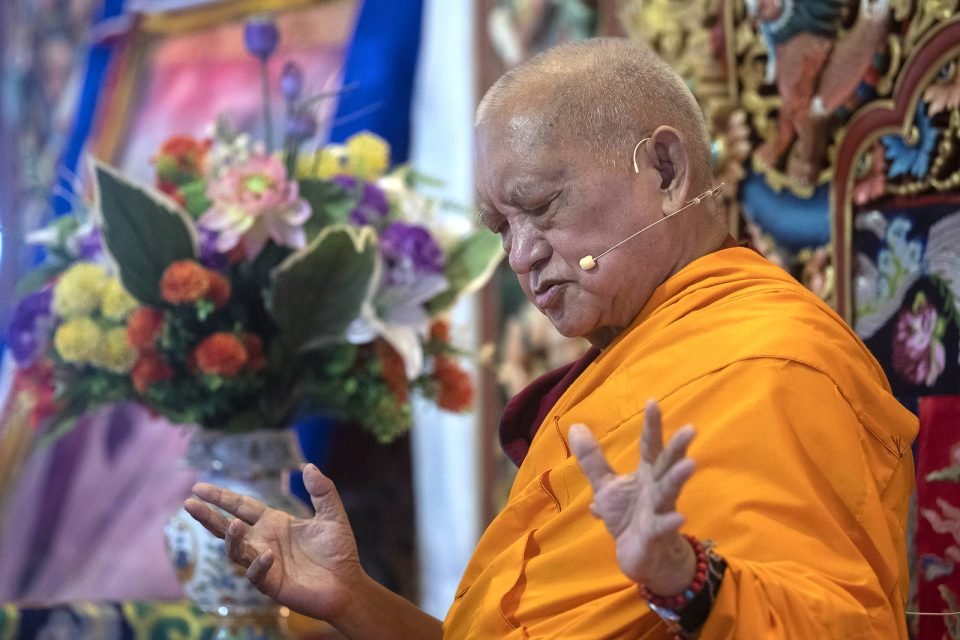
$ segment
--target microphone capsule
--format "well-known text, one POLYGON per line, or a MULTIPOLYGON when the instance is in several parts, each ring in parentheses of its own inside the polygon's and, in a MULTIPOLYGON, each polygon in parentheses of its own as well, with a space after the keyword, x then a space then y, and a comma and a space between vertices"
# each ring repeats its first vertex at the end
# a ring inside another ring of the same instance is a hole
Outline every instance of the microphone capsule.
POLYGON ((580 258, 579 264, 580 268, 586 271, 593 270, 591 269, 595 268, 597 263, 594 257, 590 255, 580 258))

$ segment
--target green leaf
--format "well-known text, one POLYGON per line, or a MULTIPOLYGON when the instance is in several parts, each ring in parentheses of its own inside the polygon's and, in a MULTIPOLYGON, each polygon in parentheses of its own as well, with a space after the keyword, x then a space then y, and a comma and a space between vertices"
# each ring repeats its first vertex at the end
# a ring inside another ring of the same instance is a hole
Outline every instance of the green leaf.
POLYGON ((460 296, 473 292, 481 288, 489 279, 504 256, 501 239, 488 231, 480 230, 468 236, 455 245, 448 255, 445 272, 450 287, 431 300, 427 306, 432 315, 450 309, 460 296))
POLYGON ((57 275, 66 269, 70 265, 63 263, 56 264, 45 264, 32 271, 27 273, 17 284, 15 290, 15 295, 18 299, 39 290, 57 275))
POLYGON ((185 208, 192 218, 197 219, 211 207, 212 203, 206 194, 206 189, 207 185, 205 180, 197 180, 181 186, 180 185, 179 190, 185 201, 185 208))
POLYGON ((326 228, 304 249, 290 256, 274 272, 274 282, 270 305, 270 310, 280 329, 280 335, 288 347, 297 352, 307 351, 341 339, 347 327, 357 316, 368 297, 378 263, 378 252, 375 232, 369 227, 357 228, 346 225, 335 225, 326 228))
POLYGON ((159 284, 163 273, 172 262, 185 259, 195 259, 198 253, 197 233, 187 214, 171 200, 162 194, 135 184, 107 165, 94 161, 94 167, 98 189, 98 200, 103 218, 103 236, 107 249, 119 268, 122 283, 128 292, 143 303, 154 306, 163 305, 159 284))
POLYGON ((314 213, 305 225, 305 231, 309 241, 316 237, 323 229, 331 225, 347 223, 349 219, 349 214, 355 205, 356 199, 355 195, 333 182, 316 179, 304 179, 299 181, 299 192, 301 197, 308 202, 314 213))
POLYGON ((61 438, 71 432, 76 423, 79 418, 78 416, 63 416, 54 419, 49 426, 49 430, 40 438, 36 446, 41 451, 54 444, 61 438))

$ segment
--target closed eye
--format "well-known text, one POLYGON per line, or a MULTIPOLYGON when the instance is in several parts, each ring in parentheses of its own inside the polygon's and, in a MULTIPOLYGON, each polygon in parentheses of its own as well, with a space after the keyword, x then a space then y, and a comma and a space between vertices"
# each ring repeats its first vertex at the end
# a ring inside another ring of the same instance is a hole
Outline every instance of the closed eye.
POLYGON ((558 198, 562 191, 557 191, 556 193, 552 194, 545 200, 535 206, 524 206, 523 208, 524 212, 532 216, 538 216, 544 214, 558 198))
POLYGON ((475 218, 478 225, 487 229, 496 234, 502 234, 506 228, 507 224, 506 220, 501 216, 485 211, 480 211, 475 218))

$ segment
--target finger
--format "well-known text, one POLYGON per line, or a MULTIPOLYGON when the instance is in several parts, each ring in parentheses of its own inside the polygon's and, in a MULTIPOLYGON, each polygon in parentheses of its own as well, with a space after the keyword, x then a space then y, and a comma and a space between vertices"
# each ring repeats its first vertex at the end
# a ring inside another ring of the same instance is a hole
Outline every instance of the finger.
MULTIPOLYGON (((265 582, 270 569, 274 563, 274 555, 272 551, 268 549, 258 556, 252 561, 247 569, 246 574, 247 579, 259 589, 264 592, 265 582)), ((267 595, 273 595, 268 593, 267 595)))
POLYGON ((685 456, 689 446, 696 435, 696 431, 692 425, 686 425, 677 431, 671 439, 662 453, 658 456, 654 465, 654 478, 659 479, 671 467, 679 460, 685 456))
POLYGON ((193 486, 193 493, 204 500, 219 507, 248 524, 254 525, 268 507, 254 499, 208 483, 199 483, 193 486))
POLYGON ((657 402, 651 399, 646 403, 644 411, 644 425, 641 437, 641 460, 640 464, 648 464, 653 465, 663 449, 662 432, 662 425, 661 414, 657 402))
POLYGON ((686 458, 679 461, 665 473, 664 477, 657 483, 656 511, 660 512, 673 511, 676 506, 676 502, 683 487, 695 471, 695 462, 691 459, 686 458))
POLYGON ((226 535, 224 539, 227 556, 233 561, 244 565, 241 551, 245 534, 245 530, 242 522, 234 518, 227 527, 226 535))
POLYGON ((660 515, 653 520, 650 530, 652 539, 656 539, 679 532, 685 521, 684 515, 675 511, 660 515))
POLYGON ((209 531, 217 537, 223 539, 225 536, 230 520, 221 513, 213 508, 209 505, 195 498, 188 498, 184 503, 185 510, 195 519, 209 531))
POLYGON ((605 457, 599 444, 587 427, 582 424, 573 424, 568 431, 568 442, 580 468, 590 483, 595 495, 612 478, 614 474, 605 457))
POLYGON ((303 466, 303 480, 316 513, 316 517, 323 520, 346 520, 345 511, 337 490, 332 480, 321 472, 317 466, 311 463, 303 466))
POLYGON ((243 566, 247 566, 257 557, 258 553, 256 549, 246 540, 246 535, 249 527, 239 520, 235 519, 229 524, 225 541, 228 558, 243 566))

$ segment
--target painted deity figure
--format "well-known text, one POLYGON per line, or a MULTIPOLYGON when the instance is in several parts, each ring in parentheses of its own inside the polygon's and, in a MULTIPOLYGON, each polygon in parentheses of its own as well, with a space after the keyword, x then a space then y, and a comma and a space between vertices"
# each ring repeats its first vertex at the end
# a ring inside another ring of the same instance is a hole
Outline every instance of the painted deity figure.
POLYGON ((825 159, 830 117, 839 106, 851 96, 871 65, 874 53, 881 47, 886 36, 890 6, 888 0, 861 0, 856 21, 845 34, 841 28, 849 11, 857 9, 854 0, 748 0, 748 8, 757 20, 768 49, 767 81, 775 83, 782 102, 776 130, 757 151, 760 162, 771 168, 784 164, 788 176, 801 184, 814 184, 825 159))

